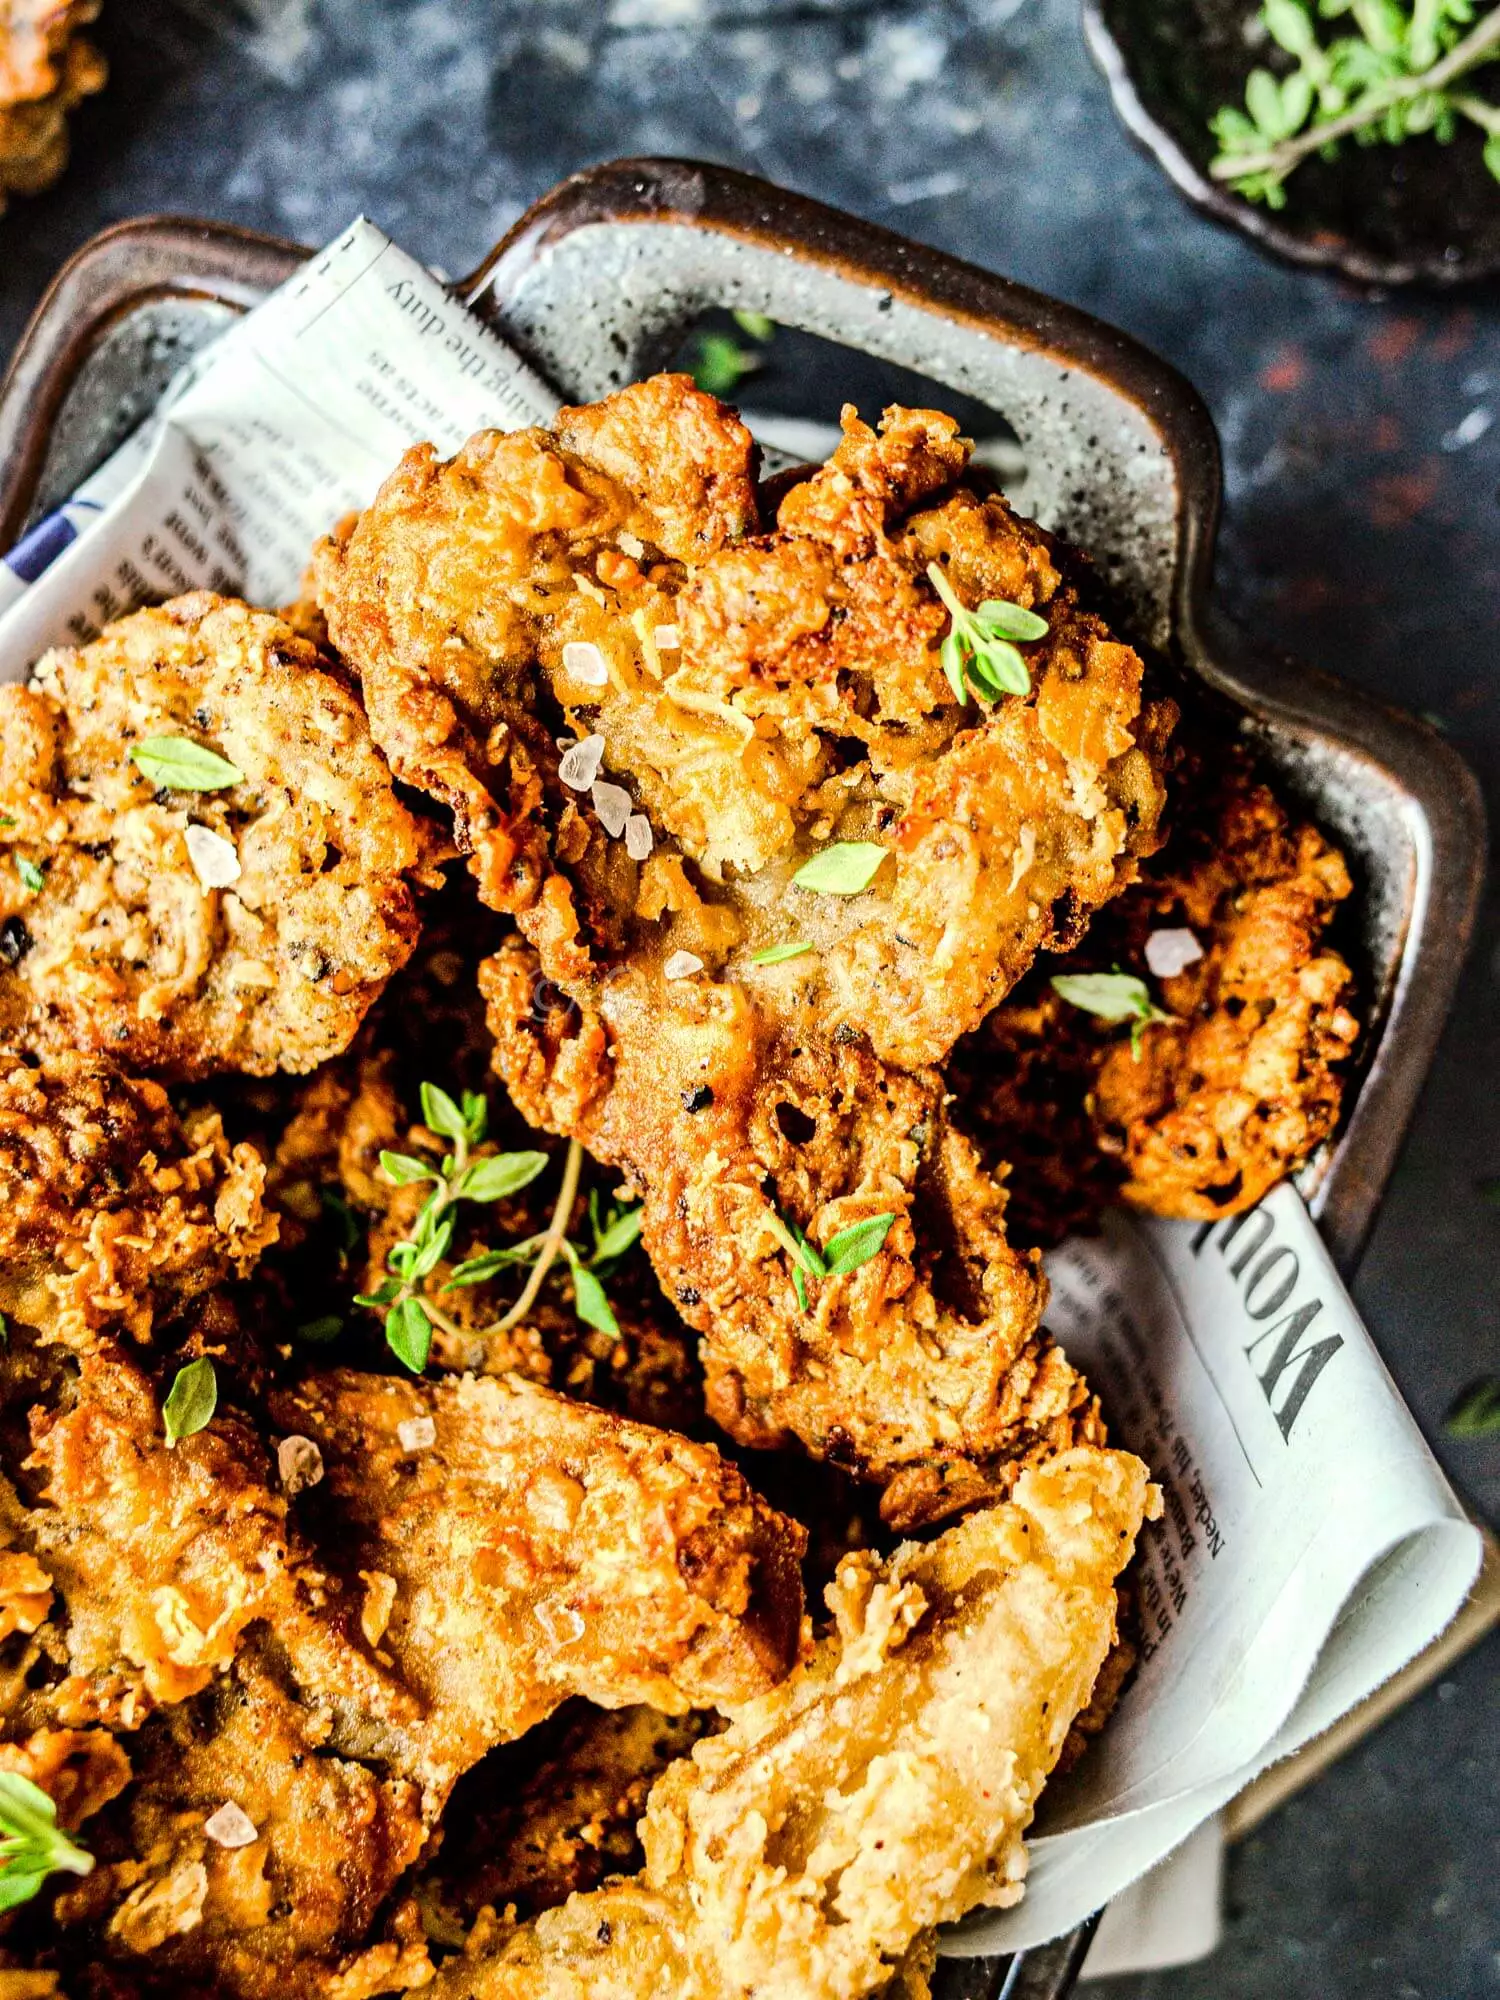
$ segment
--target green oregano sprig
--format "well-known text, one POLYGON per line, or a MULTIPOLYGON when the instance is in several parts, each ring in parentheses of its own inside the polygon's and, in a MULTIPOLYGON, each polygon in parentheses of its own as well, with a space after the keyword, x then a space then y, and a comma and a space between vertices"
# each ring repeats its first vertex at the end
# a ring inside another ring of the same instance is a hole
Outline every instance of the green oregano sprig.
POLYGON ((1050 979, 1052 987, 1064 1001, 1109 1023, 1131 1022, 1130 1039, 1133 1058, 1139 1062, 1145 1029, 1152 1024, 1172 1022, 1178 1018, 1159 1007, 1153 1000, 1145 981, 1116 967, 1113 972, 1058 975, 1050 979))
POLYGON ((863 1220, 836 1233, 820 1251, 797 1226, 771 1208, 767 1219, 773 1234, 791 1259, 793 1284, 802 1311, 811 1309, 806 1279, 818 1279, 852 1272, 874 1257, 883 1246, 896 1215, 890 1211, 863 1220))
MULTIPOLYGON (((434 1085, 421 1086, 422 1116, 427 1127, 452 1144, 439 1165, 413 1154, 382 1151, 379 1165, 394 1185, 432 1184, 408 1237, 391 1248, 386 1262, 389 1275, 373 1293, 356 1295, 357 1304, 384 1310, 386 1342, 406 1368, 420 1374, 428 1362, 434 1325, 460 1338, 464 1335, 422 1285, 451 1250, 459 1202, 490 1204, 522 1190, 548 1166, 547 1154, 530 1151, 473 1157, 487 1130, 487 1108, 482 1094, 465 1092, 459 1102, 434 1085)), ((615 1335, 620 1331, 602 1283, 640 1234, 641 1210, 616 1207, 601 1211, 596 1190, 590 1193, 587 1213, 593 1243, 582 1248, 565 1234, 581 1178, 582 1150, 576 1141, 570 1143, 554 1213, 547 1229, 518 1242, 479 1249, 452 1268, 441 1288, 443 1294, 489 1283, 507 1269, 530 1267, 521 1295, 502 1317, 466 1337, 485 1337, 519 1323, 533 1303, 550 1268, 560 1255, 568 1266, 577 1316, 586 1324, 615 1335)))
POLYGON ((9 1910, 35 1896, 50 1873, 62 1871, 81 1876, 91 1873, 95 1859, 58 1827, 55 1802, 44 1790, 16 1772, 0 1772, 0 1911, 9 1910))
POLYGON ((950 614, 950 630, 941 643, 940 660, 957 702, 966 706, 971 690, 980 701, 992 702, 1006 694, 1026 696, 1031 690, 1030 671, 1015 642, 1031 642, 1046 636, 1049 623, 1037 614, 1007 600, 987 599, 971 611, 960 602, 938 564, 930 563, 926 577, 950 614))
POLYGON ((1219 148, 1209 173, 1246 198, 1277 209, 1286 205, 1285 180, 1313 152, 1333 159, 1341 142, 1398 144, 1425 133, 1446 144, 1465 119, 1485 132, 1484 160, 1492 174, 1500 179, 1500 107, 1459 86, 1474 71, 1500 56, 1500 6, 1476 19, 1474 0, 1319 0, 1315 11, 1309 0, 1262 0, 1257 19, 1295 66, 1285 75, 1257 66, 1247 80, 1243 107, 1224 107, 1210 123, 1219 148), (1347 30, 1324 42, 1318 30, 1319 19, 1347 22, 1347 30))

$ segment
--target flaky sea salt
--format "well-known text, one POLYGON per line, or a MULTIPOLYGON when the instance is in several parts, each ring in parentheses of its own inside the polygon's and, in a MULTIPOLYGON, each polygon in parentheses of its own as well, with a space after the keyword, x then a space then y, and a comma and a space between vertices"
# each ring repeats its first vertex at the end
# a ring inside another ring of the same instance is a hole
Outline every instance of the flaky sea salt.
POLYGON ((1193 932, 1185 927, 1155 930, 1147 937, 1144 954, 1148 968, 1155 977, 1162 979, 1175 977, 1204 956, 1203 949, 1193 932))
POLYGON ((552 1642, 557 1645, 565 1645, 574 1642, 584 1634, 585 1623, 581 1615, 571 1607, 550 1605, 544 1602, 536 1606, 535 1616, 552 1642))
POLYGON ((677 624, 661 624, 654 628, 654 642, 660 650, 680 650, 680 639, 677 624))
POLYGON ((401 1421, 397 1427, 397 1437, 403 1451, 415 1453, 429 1448, 436 1442, 436 1427, 432 1416, 423 1415, 401 1421))
POLYGON ((629 858, 637 862, 644 862, 652 852, 653 832, 649 821, 644 814, 634 813, 627 819, 624 830, 625 846, 629 858))
POLYGON ((586 685, 602 687, 608 685, 608 669, 599 647, 590 641, 570 641, 563 646, 561 658, 564 670, 574 679, 586 685))
POLYGON ((277 1450, 278 1471, 283 1488, 290 1497, 317 1485, 324 1477, 324 1466, 319 1446, 304 1436, 293 1434, 282 1439, 277 1450))
POLYGON ((670 955, 664 963, 663 970, 664 977, 668 980, 677 980, 694 976, 704 969, 703 960, 688 951, 677 951, 670 955))
POLYGON ((185 830, 185 843, 194 872, 204 888, 215 889, 229 886, 239 879, 242 871, 236 847, 232 841, 206 827, 191 823, 185 830))
POLYGON ((625 831, 632 809, 632 797, 624 788, 607 781, 597 780, 592 787, 591 796, 601 823, 612 838, 617 838, 625 831))
POLYGON ((604 751, 604 737, 596 732, 586 737, 565 751, 559 763, 559 777, 564 784, 575 791, 588 792, 598 776, 604 751))
POLYGON ((245 1811, 235 1802, 224 1802, 204 1823, 204 1831, 208 1838, 221 1847, 235 1849, 246 1847, 258 1838, 258 1829, 245 1811))

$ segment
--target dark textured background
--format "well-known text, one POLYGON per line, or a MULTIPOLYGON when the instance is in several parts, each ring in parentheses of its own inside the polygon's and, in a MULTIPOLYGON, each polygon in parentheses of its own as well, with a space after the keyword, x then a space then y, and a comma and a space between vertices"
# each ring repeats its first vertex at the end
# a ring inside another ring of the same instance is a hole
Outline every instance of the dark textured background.
MULTIPOLYGON (((115 70, 111 92, 80 115, 74 169, 59 191, 0 220, 0 357, 64 255, 105 224, 147 211, 201 212, 320 243, 362 209, 418 254, 454 273, 470 268, 531 199, 579 165, 630 152, 683 153, 730 161, 1059 294, 1129 329, 1171 359, 1205 394, 1224 438, 1228 492, 1219 589, 1236 616, 1268 637, 1439 721, 1500 803, 1500 422, 1500 294, 1370 298, 1283 268, 1194 215, 1124 137, 1084 53, 1070 0, 420 0, 108 0, 101 35, 115 70)), ((1500 1645, 1495 1639, 1232 1855, 1229 1942, 1212 1962, 1175 1974, 1112 1983, 1121 2000, 1416 2000, 1500 1995, 1500 1645)), ((1459 1485, 1493 1518, 1500 1507, 1500 1443, 1445 1439, 1441 1417, 1463 1383, 1500 1365, 1500 1205, 1482 1187, 1500 1172, 1500 915, 1493 892, 1452 1026, 1361 1273, 1357 1295, 1398 1379, 1459 1485)))

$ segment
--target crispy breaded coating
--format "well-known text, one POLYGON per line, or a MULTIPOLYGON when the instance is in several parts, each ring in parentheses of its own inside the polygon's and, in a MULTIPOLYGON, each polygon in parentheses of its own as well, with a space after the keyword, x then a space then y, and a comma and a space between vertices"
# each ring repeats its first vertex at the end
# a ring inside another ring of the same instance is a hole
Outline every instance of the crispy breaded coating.
POLYGON ((830 464, 785 496, 773 530, 757 533, 751 439, 735 417, 682 378, 668 375, 559 416, 555 432, 482 433, 445 465, 426 446, 411 452, 345 541, 326 546, 318 585, 333 641, 361 675, 374 733, 398 775, 448 804, 486 901, 515 913, 550 978, 578 981, 622 950, 658 966, 681 949, 749 981, 767 1009, 858 1027, 884 1059, 912 1067, 936 1060, 1013 985, 1042 945, 1069 943, 1155 844, 1170 704, 1143 702, 1141 661, 1076 602, 1039 530, 961 484, 969 450, 950 418, 893 408, 877 434, 845 411, 846 438, 830 464), (926 574, 934 564, 966 605, 997 597, 1045 614, 1047 635, 1028 648, 1032 694, 959 707, 938 659, 950 615, 926 574), (790 886, 799 864, 838 841, 873 841, 891 854, 870 894, 850 901, 790 886), (555 740, 559 726, 601 744, 603 795, 571 771, 555 740), (788 978, 755 976, 750 955, 806 934, 818 945, 788 978), (639 866, 619 839, 630 807, 651 822, 657 853, 639 866))
POLYGON ((899 1527, 1006 1490, 1020 1463, 1039 1452, 1102 1436, 1090 1391, 1039 1329, 1046 1291, 1038 1259, 1006 1245, 1004 1185, 981 1170, 973 1148, 950 1124, 941 1075, 890 1070, 855 1036, 793 1046, 770 1032, 742 986, 679 981, 629 1014, 644 977, 630 972, 609 986, 619 1037, 590 1008, 557 1008, 539 1021, 534 1004, 536 961, 517 939, 482 972, 501 1075, 530 1123, 579 1137, 596 1157, 625 1171, 644 1193, 643 1241, 669 1297, 701 1335, 710 1414, 739 1441, 768 1448, 794 1436, 813 1452, 883 1484, 885 1517, 899 1527), (839 1231, 882 1214, 895 1217, 881 1250, 850 1274, 812 1281, 804 1311, 784 1240, 789 1220, 821 1248, 839 1231))
POLYGON ((1042 533, 962 483, 968 448, 935 412, 891 410, 878 434, 847 413, 845 441, 829 465, 785 495, 773 530, 757 532, 751 442, 736 418, 678 377, 661 377, 560 417, 555 431, 478 437, 449 465, 411 453, 345 542, 323 552, 319 586, 333 640, 361 674, 375 734, 399 774, 449 804, 485 900, 513 913, 525 941, 505 945, 483 972, 498 1070, 528 1121, 579 1140, 645 1196, 645 1244, 669 1297, 702 1334, 712 1414, 740 1441, 768 1445, 788 1436, 889 1486, 888 1519, 907 1523, 1002 1490, 1027 1455, 1088 1435, 1088 1392, 1038 1334, 1044 1291, 1036 1264, 1005 1244, 1004 1194, 947 1126, 938 1063, 1049 942, 1070 941, 1155 844, 1170 705, 1142 698, 1142 661, 1079 605, 1042 533), (1028 646, 1031 695, 959 706, 938 657, 949 615, 928 567, 967 605, 998 597, 1045 616, 1046 634, 1028 646), (786 1223, 820 1246, 841 1229, 886 1213, 895 1218, 885 1250, 801 1309, 785 1259, 786 1223), (791 883, 798 866, 829 846, 861 841, 887 853, 867 894, 822 896, 791 883), (773 967, 755 955, 805 939, 810 949, 773 967))
POLYGON ((1127 1033, 1072 1007, 1036 976, 957 1053, 951 1075, 962 1122, 993 1155, 1010 1163, 1014 1226, 1023 1241, 1045 1243, 1092 1219, 1110 1197, 1168 1216, 1211 1219, 1247 1208, 1305 1163, 1335 1129, 1358 1029, 1350 968, 1324 937, 1352 886, 1344 859, 1313 825, 1290 811, 1245 755, 1205 753, 1187 788, 1184 822, 1135 886, 1104 912, 1082 947, 1052 971, 1123 969, 1144 978, 1171 1020, 1146 1027, 1137 1060, 1127 1033), (1150 972, 1148 944, 1162 933, 1187 932, 1200 954, 1171 977, 1150 972))
POLYGON ((117 621, 89 646, 46 654, 28 685, 0 687, 0 1036, 25 1048, 101 1050, 130 1070, 183 1079, 228 1069, 303 1072, 345 1049, 372 1001, 414 947, 419 926, 412 883, 426 865, 426 836, 398 799, 355 697, 279 619, 201 592, 117 621), (236 781, 187 790, 156 782, 133 759, 162 737, 213 753, 240 774, 236 781))
POLYGON ((443 1846, 425 1892, 468 1924, 485 1909, 514 1909, 523 1920, 598 1885, 608 1876, 635 1873, 644 1861, 637 1828, 652 1786, 671 1762, 686 1755, 717 1720, 698 1710, 671 1717, 644 1705, 607 1712, 580 1704, 554 1719, 564 1725, 534 1756, 519 1783, 514 1760, 529 1748, 531 1739, 486 1761, 462 1781, 446 1816, 443 1846))
POLYGON ((426 1834, 416 1788, 329 1752, 318 1719, 282 1687, 253 1648, 208 1692, 152 1719, 133 1744, 137 1782, 91 1837, 98 1864, 90 1876, 58 1897, 55 1909, 63 1955, 113 1966, 126 1991, 163 1996, 235 1996, 235 2000, 352 2000, 422 1981, 428 1962, 413 1911, 399 1918, 393 1935, 361 1950, 380 1907, 421 1849, 426 1834))
POLYGON ((277 1234, 277 1220, 264 1204, 265 1167, 252 1147, 228 1144, 216 1113, 200 1109, 179 1120, 161 1084, 124 1077, 106 1060, 67 1054, 31 1066, 0 1050, 0 1311, 35 1326, 45 1339, 85 1348, 105 1329, 148 1343, 156 1323, 233 1275, 244 1276, 277 1234))
POLYGON ((645 1701, 668 1712, 739 1701, 785 1677, 800 1647, 802 1529, 769 1509, 715 1450, 560 1398, 515 1379, 400 1380, 339 1370, 272 1394, 269 1414, 280 1433, 309 1439, 320 1451, 324 1479, 298 1499, 299 1516, 324 1559, 356 1594, 364 1636, 422 1704, 414 1752, 426 1784, 442 1792, 492 1746, 519 1734, 576 1693, 608 1708, 645 1701))
POLYGON ((0 0, 0 215, 10 194, 36 195, 52 184, 64 172, 69 155, 68 115, 84 98, 102 89, 107 75, 106 64, 80 30, 99 16, 99 0, 0 0))
POLYGON ((644 1823, 646 1866, 641 1878, 607 1885, 449 1962, 430 1989, 434 2000, 640 2000, 661 1992, 683 2000, 745 2000, 756 1992, 787 2000, 851 2000, 880 1991, 924 1933, 978 1905, 1019 1901, 1026 1866, 1023 1836, 1076 1713, 1084 1707, 1115 1636, 1115 1585, 1153 1498, 1144 1464, 1124 1453, 1076 1449, 1022 1475, 1011 1503, 975 1513, 928 1545, 904 1545, 888 1565, 852 1555, 828 1595, 838 1628, 788 1683, 738 1710, 729 1729, 672 1766, 652 1791, 644 1823))

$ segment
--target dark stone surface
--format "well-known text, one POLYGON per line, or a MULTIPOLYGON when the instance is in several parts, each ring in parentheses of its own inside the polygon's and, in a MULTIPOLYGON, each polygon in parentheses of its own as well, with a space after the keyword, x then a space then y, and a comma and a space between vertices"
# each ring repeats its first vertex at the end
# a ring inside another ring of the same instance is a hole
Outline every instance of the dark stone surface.
MULTIPOLYGON (((1205 394, 1225 439, 1228 496, 1219 585, 1231 610, 1271 639, 1438 719, 1500 799, 1500 422, 1500 296, 1371 299, 1284 268, 1190 212, 1125 138, 1084 55, 1070 0, 612 0, 105 0, 115 87, 79 119, 76 165, 61 189, 0 221, 0 355, 64 255, 107 222, 152 210, 200 212, 320 242, 362 208, 415 251, 452 272, 469 268, 530 200, 577 166, 625 152, 681 152, 729 161, 860 212, 1077 302, 1136 333, 1176 363, 1205 394)), ((1114 1985, 1129 2000, 1283 1995, 1285 2000, 1455 2000, 1500 1993, 1500 1646, 1493 1641, 1249 1841, 1230 1861, 1230 1941, 1206 1967, 1114 1985)), ((1455 1018, 1360 1276, 1359 1300, 1410 1402, 1462 1488, 1493 1516, 1500 1504, 1500 1443, 1445 1439, 1440 1420, 1459 1387, 1500 1363, 1496 1303, 1500 1216, 1479 1185, 1500 1172, 1500 909, 1493 893, 1455 1018)))

